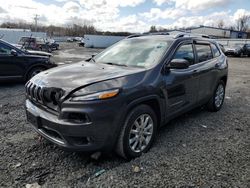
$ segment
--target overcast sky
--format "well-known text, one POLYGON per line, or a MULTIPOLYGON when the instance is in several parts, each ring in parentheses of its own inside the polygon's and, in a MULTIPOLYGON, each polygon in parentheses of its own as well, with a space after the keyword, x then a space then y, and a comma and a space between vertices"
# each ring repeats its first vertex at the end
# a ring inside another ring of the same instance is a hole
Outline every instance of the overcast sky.
POLYGON ((242 14, 250 14, 250 0, 150 0, 68 0, 0 0, 0 23, 10 21, 21 21, 34 22, 33 18, 37 13, 39 16, 39 23, 46 25, 66 25, 74 23, 88 23, 93 25, 99 30, 108 31, 118 31, 141 32, 148 31, 151 25, 161 26, 165 28, 197 26, 201 25, 216 26, 218 25, 219 20, 223 20, 226 26, 231 26, 235 25, 235 20, 242 14))

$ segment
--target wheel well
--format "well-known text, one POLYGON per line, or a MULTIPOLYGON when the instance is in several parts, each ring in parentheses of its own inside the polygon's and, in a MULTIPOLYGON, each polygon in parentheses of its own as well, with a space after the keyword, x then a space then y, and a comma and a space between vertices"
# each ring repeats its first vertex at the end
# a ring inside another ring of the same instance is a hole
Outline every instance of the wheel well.
POLYGON ((221 79, 224 83, 226 86, 227 82, 227 76, 223 76, 221 79))
POLYGON ((142 104, 150 106, 155 113, 155 114, 157 118, 157 122, 158 122, 157 124, 160 128, 161 120, 161 114, 160 105, 158 101, 156 100, 158 99, 148 99, 150 100, 143 101, 134 105, 130 108, 128 112, 133 108, 137 106, 142 105, 142 104))
POLYGON ((35 65, 37 66, 30 67, 26 73, 25 75, 25 79, 27 79, 30 73, 33 69, 40 68, 47 69, 47 67, 42 65, 35 65))

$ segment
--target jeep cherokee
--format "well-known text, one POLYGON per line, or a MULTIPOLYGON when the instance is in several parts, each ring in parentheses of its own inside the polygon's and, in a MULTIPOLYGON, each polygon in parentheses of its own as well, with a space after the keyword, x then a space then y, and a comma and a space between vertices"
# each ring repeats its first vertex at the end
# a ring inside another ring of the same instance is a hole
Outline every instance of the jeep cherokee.
POLYGON ((164 125, 170 120, 196 107, 206 105, 209 110, 214 111, 220 110, 224 100, 228 71, 227 59, 215 41, 204 37, 181 34, 175 36, 169 35, 148 35, 131 36, 113 45, 89 60, 52 69, 41 73, 32 78, 26 85, 26 109, 28 121, 32 123, 34 128, 40 135, 61 147, 77 151, 109 151, 114 150, 121 156, 125 158, 134 158, 149 150, 160 126, 164 125))

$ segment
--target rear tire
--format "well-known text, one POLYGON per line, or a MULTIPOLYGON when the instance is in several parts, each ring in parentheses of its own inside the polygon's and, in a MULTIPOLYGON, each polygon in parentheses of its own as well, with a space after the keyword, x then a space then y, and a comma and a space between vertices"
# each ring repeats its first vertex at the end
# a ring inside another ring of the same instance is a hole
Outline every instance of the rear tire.
POLYGON ((221 80, 220 80, 216 87, 215 92, 214 90, 213 96, 212 96, 207 104, 207 109, 210 111, 214 112, 219 111, 222 107, 224 101, 225 93, 225 83, 221 80))
POLYGON ((147 105, 139 105, 130 111, 130 112, 127 116, 124 124, 121 130, 120 135, 118 139, 116 150, 117 154, 126 159, 130 159, 133 158, 138 157, 143 153, 147 152, 151 147, 156 134, 157 128, 157 119, 154 111, 147 105))

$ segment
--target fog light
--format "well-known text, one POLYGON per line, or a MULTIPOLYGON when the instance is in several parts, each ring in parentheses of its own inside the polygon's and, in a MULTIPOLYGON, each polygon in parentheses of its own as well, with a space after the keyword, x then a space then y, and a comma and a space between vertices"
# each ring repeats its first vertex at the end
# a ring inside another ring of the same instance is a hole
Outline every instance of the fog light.
POLYGON ((89 122, 89 119, 85 113, 69 113, 68 116, 69 121, 77 123, 84 123, 89 122))

